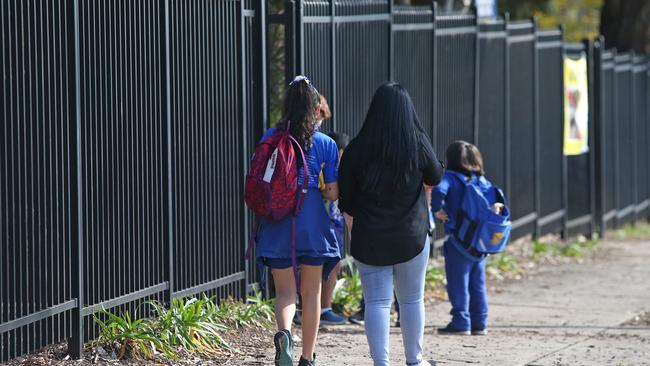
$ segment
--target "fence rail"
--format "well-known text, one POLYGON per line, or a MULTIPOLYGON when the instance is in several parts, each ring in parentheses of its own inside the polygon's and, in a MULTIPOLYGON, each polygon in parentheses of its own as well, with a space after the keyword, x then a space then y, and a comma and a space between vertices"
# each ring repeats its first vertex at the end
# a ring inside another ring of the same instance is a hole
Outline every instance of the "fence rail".
MULTIPOLYGON (((649 61, 646 57, 603 49, 603 39, 573 45, 564 43, 562 29, 540 30, 533 19, 513 22, 508 17, 480 23, 474 14, 440 14, 434 6, 394 6, 390 0, 348 1, 286 1, 281 11, 268 10, 265 0, 60 0, 4 0, 0 5, 2 91, 0 107, 0 362, 69 338, 72 354, 79 355, 83 342, 97 336, 91 315, 99 309, 136 312, 143 300, 163 300, 200 294, 242 297, 256 285, 258 274, 243 258, 251 221, 242 201, 243 178, 253 146, 268 126, 275 93, 268 83, 280 71, 288 78, 297 73, 307 73, 328 98, 335 116, 323 128, 354 135, 359 131, 374 90, 387 79, 399 81, 411 92, 420 119, 439 155, 450 142, 460 138, 476 143, 484 153, 487 175, 507 191, 515 222, 514 238, 554 233, 591 234, 650 217, 649 61), (589 153, 568 157, 563 155, 564 115, 563 59, 585 53, 589 66, 589 153), (282 48, 271 38, 280 35, 282 48), (279 61, 285 70, 273 69, 279 61)), ((439 228, 437 245, 444 237, 439 228)))

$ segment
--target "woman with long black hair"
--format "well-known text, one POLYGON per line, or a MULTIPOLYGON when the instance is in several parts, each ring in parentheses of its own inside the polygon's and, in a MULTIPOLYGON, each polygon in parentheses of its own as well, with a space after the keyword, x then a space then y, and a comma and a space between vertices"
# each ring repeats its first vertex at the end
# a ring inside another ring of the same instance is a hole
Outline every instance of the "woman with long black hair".
POLYGON ((424 328, 424 281, 430 247, 428 236, 429 224, 427 201, 423 185, 435 185, 441 180, 443 169, 419 121, 412 101, 407 91, 397 83, 386 83, 376 91, 362 129, 343 155, 339 171, 340 209, 353 217, 351 251, 360 273, 365 301, 365 326, 371 354, 375 366, 389 365, 388 341, 389 337, 390 311, 394 289, 400 306, 401 324, 407 365, 425 366, 430 364, 422 359, 422 348, 424 328))

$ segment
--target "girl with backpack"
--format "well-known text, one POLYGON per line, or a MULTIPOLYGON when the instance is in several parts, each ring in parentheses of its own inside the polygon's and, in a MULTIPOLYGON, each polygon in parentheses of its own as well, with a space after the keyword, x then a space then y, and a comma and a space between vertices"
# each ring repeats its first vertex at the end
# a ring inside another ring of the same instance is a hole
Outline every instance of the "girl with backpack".
POLYGON ((435 154, 427 136, 420 124, 413 104, 407 91, 397 83, 386 83, 376 91, 360 133, 349 145, 342 157, 339 180, 341 197, 338 204, 342 211, 353 217, 351 240, 351 251, 360 274, 365 302, 365 319, 364 324, 372 358, 375 366, 389 365, 389 342, 390 312, 394 289, 400 308, 402 334, 407 365, 429 366, 429 362, 423 359, 422 352, 424 328, 424 284, 430 249, 428 208, 424 185, 436 185, 442 177, 443 169, 435 154))
MULTIPOLYGON (((432 191, 431 209, 436 218, 444 222, 447 239, 444 246, 444 251, 448 298, 452 306, 452 320, 446 327, 438 329, 439 334, 450 335, 486 335, 488 310, 485 267, 487 254, 469 245, 470 241, 465 240, 467 233, 480 230, 462 230, 475 225, 467 225, 467 212, 461 209, 468 188, 474 189, 485 203, 486 210, 490 210, 505 219, 508 214, 502 192, 484 177, 483 159, 479 149, 474 145, 464 141, 457 141, 448 146, 446 153, 447 170, 441 182, 432 191)), ((509 232, 509 221, 504 220, 503 230, 494 232, 496 240, 482 240, 492 246, 508 240, 509 232)), ((498 229, 499 225, 490 226, 498 229)))
MULTIPOLYGON (((275 366, 293 366, 293 338, 291 334, 291 325, 296 309, 296 296, 298 289, 302 299, 302 353, 299 366, 315 365, 315 348, 320 316, 321 283, 340 260, 340 253, 335 234, 322 200, 338 200, 338 151, 336 143, 328 136, 315 130, 320 118, 320 94, 306 77, 300 75, 291 82, 286 92, 283 108, 283 116, 276 127, 267 131, 261 143, 276 139, 279 133, 289 137, 293 143, 297 166, 291 169, 297 169, 297 209, 290 215, 279 220, 261 219, 256 239, 256 258, 259 266, 270 266, 276 293, 275 312, 278 331, 274 337, 275 353, 275 366), (325 189, 319 191, 319 174, 322 168, 324 177, 325 189), (299 281, 295 276, 299 270, 299 281)), ((295 185, 296 182, 273 183, 276 176, 273 169, 278 167, 283 157, 291 167, 291 150, 281 151, 277 148, 277 157, 264 161, 265 178, 271 186, 295 185)))

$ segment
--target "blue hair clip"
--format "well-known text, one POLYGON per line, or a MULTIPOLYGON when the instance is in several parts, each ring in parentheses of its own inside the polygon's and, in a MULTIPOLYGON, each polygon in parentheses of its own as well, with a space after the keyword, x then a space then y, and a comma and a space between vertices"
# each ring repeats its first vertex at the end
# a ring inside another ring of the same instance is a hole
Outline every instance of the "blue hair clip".
POLYGON ((310 88, 320 95, 316 87, 306 76, 302 75, 297 75, 289 84, 289 86, 293 86, 296 83, 303 81, 305 81, 310 88))
POLYGON ((303 81, 304 81, 309 85, 311 85, 311 83, 309 79, 306 76, 302 75, 297 75, 289 84, 289 86, 291 86, 298 82, 303 81))

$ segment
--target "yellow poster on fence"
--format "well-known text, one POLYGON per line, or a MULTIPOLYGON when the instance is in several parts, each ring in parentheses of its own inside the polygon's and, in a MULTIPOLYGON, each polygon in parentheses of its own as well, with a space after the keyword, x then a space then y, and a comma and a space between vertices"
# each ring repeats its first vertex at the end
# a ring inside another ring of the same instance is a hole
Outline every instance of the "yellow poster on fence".
POLYGON ((588 152, 589 148, 588 142, 589 110, 587 62, 585 54, 576 60, 568 58, 564 60, 565 107, 564 114, 564 151, 565 155, 578 155, 588 152))

